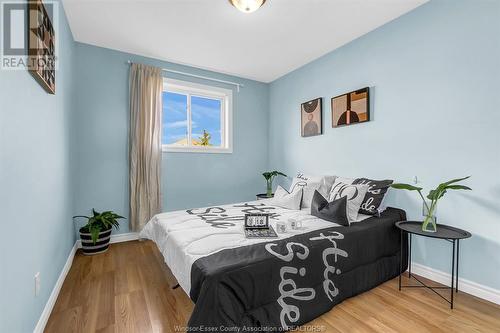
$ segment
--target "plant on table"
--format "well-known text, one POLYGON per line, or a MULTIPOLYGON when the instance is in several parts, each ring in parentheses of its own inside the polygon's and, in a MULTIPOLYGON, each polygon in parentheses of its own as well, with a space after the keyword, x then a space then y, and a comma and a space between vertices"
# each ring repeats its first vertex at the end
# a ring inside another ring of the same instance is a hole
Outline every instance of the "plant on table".
POLYGON ((284 177, 288 177, 285 174, 279 171, 273 170, 275 171, 271 171, 265 172, 262 174, 266 180, 267 184, 267 193, 266 191, 267 197, 272 197, 272 183, 275 177, 279 175, 284 177))
POLYGON ((436 212, 437 204, 438 200, 441 199, 448 190, 471 190, 471 188, 465 185, 457 184, 458 183, 469 178, 470 176, 454 179, 440 184, 434 189, 429 191, 429 192, 425 199, 422 193, 423 188, 415 186, 408 184, 400 183, 396 183, 391 185, 392 188, 418 192, 423 201, 424 207, 424 220, 422 226, 422 231, 432 232, 436 232, 437 228, 436 223, 435 210, 436 212), (428 202, 426 198, 429 200, 428 202))

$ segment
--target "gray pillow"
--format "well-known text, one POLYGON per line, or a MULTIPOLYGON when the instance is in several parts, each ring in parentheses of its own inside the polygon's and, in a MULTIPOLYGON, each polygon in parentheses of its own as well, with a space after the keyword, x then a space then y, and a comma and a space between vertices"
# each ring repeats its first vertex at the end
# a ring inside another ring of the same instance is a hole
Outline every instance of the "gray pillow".
POLYGON ((364 178, 356 178, 351 184, 359 184, 368 185, 368 190, 360 206, 359 213, 369 215, 378 215, 384 198, 390 186, 393 182, 393 180, 375 180, 364 178))
POLYGON ((345 196, 331 202, 329 202, 316 190, 314 193, 313 198, 311 204, 311 215, 315 216, 321 219, 336 223, 340 225, 349 226, 349 222, 347 216, 347 197, 345 196))

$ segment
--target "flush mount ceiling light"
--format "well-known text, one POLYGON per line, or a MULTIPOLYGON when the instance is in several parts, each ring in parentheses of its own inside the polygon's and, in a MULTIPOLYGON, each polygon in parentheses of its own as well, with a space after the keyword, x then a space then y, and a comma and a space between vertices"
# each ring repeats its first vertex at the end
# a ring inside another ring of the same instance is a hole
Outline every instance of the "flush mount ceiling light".
POLYGON ((267 0, 229 0, 230 3, 239 10, 245 13, 251 13, 255 11, 261 7, 266 1, 267 0))

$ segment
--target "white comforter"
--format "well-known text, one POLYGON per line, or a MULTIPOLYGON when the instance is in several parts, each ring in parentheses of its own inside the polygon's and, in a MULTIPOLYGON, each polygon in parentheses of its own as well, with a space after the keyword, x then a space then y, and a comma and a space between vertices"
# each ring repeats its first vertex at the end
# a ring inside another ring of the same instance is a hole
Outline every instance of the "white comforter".
MULTIPOLYGON (((309 209, 297 210, 290 210, 278 207, 272 206, 272 199, 193 209, 158 214, 149 221, 140 233, 140 237, 150 239, 156 243, 166 262, 182 288, 189 296, 191 285, 191 266, 198 259, 228 248, 234 248, 258 243, 271 241, 273 239, 246 239, 243 228, 243 216, 249 212, 256 213, 263 212, 273 214, 270 223, 276 231, 276 221, 287 221, 292 217, 302 220, 302 228, 298 230, 292 230, 288 227, 287 232, 283 234, 278 234, 280 240, 299 234, 330 227, 335 224, 315 217, 309 214, 309 209), (245 205, 245 207, 234 207, 245 205)), ((360 221, 369 217, 369 216, 359 214, 358 221, 360 221)))

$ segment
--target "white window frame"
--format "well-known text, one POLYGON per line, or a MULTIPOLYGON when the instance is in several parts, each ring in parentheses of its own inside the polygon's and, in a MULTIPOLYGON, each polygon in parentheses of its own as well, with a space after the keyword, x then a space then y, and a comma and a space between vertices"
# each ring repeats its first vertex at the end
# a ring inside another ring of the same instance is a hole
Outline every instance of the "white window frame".
POLYGON ((164 78, 163 87, 163 91, 182 94, 187 96, 188 146, 183 147, 179 146, 171 146, 166 144, 162 144, 162 152, 189 153, 232 153, 233 141, 233 124, 232 120, 233 98, 233 90, 184 81, 164 78), (192 135, 191 112, 191 96, 202 97, 213 99, 217 99, 221 101, 221 146, 216 147, 204 146, 191 146, 192 135))

